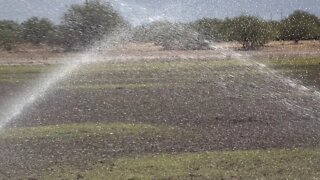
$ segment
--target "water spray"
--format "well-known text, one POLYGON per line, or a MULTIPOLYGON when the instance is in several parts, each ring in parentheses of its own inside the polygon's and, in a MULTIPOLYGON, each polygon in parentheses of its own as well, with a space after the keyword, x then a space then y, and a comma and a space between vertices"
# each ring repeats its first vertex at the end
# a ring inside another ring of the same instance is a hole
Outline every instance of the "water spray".
POLYGON ((120 29, 115 31, 108 36, 104 38, 106 40, 97 42, 89 49, 77 56, 73 57, 73 61, 68 62, 48 75, 48 78, 42 80, 37 82, 30 91, 23 93, 7 104, 9 104, 2 112, 0 118, 0 129, 1 129, 10 122, 21 115, 25 109, 40 99, 44 99, 46 95, 50 89, 60 82, 70 78, 73 72, 77 71, 78 69, 87 64, 90 64, 98 61, 99 57, 98 57, 101 49, 107 52, 115 48, 119 45, 131 39, 131 32, 127 30, 120 29))

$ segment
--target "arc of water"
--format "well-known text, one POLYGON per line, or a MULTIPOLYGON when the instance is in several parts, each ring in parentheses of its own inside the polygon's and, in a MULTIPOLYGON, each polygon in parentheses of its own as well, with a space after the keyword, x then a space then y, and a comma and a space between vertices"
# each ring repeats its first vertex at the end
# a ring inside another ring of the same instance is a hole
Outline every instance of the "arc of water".
POLYGON ((101 48, 105 51, 109 51, 113 49, 119 45, 131 39, 131 35, 130 31, 121 29, 115 31, 110 35, 103 41, 98 42, 91 48, 85 52, 73 58, 74 60, 65 64, 48 75, 48 77, 36 83, 31 90, 25 92, 20 95, 13 100, 9 102, 7 107, 2 111, 0 118, 0 130, 7 124, 14 119, 21 115, 26 108, 30 106, 38 100, 44 98, 49 90, 57 84, 62 81, 68 79, 70 75, 84 65, 92 63, 99 60, 98 55, 101 48))

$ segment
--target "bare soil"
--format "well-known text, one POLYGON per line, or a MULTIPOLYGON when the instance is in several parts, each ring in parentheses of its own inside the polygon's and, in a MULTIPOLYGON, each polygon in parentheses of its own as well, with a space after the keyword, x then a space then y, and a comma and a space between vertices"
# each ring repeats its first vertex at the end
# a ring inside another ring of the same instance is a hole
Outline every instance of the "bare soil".
MULTIPOLYGON (((240 51, 241 47, 238 43, 215 43, 212 50, 202 50, 196 51, 192 50, 188 51, 165 51, 159 46, 155 46, 151 43, 142 44, 130 43, 132 44, 127 44, 115 50, 106 52, 100 52, 102 55, 100 61, 113 61, 120 62, 148 60, 180 60, 219 59, 232 58, 232 54, 226 54, 221 52, 222 50, 229 49, 236 51, 240 51)), ((74 52, 64 52, 61 49, 44 46, 21 45, 11 52, 4 51, 0 51, 0 64, 11 65, 27 64, 31 65, 38 64, 62 64, 72 60, 80 53, 74 52)), ((241 52, 257 58, 272 58, 290 56, 320 56, 320 41, 302 41, 297 44, 290 42, 276 41, 268 44, 262 49, 255 51, 241 52)))
MULTIPOLYGON (((145 154, 196 152, 227 150, 284 148, 320 148, 320 98, 314 89, 303 91, 293 87, 286 80, 267 69, 260 70, 258 65, 250 63, 244 66, 233 65, 231 61, 228 66, 218 66, 212 65, 194 66, 177 69, 169 68, 160 70, 156 67, 134 70, 126 69, 118 71, 95 72, 70 80, 70 84, 86 84, 85 88, 60 88, 51 90, 46 98, 39 100, 32 106, 27 108, 21 117, 12 122, 8 127, 19 127, 90 122, 109 123, 114 122, 162 125, 182 128, 193 132, 194 137, 178 138, 174 137, 167 139, 159 137, 114 137, 94 136, 79 138, 41 138, 0 140, 0 171, 6 178, 12 178, 16 174, 23 177, 37 177, 42 170, 47 170, 54 166, 73 165, 88 168, 92 165, 108 161, 120 156, 131 156, 145 154), (164 86, 129 88, 120 84, 145 84, 147 83, 169 84, 164 86), (94 84, 112 83, 121 85, 115 88, 89 88, 94 84)), ((131 45, 113 52, 107 57, 103 55, 102 59, 117 57, 124 60, 130 56, 132 60, 145 59, 154 61, 146 63, 169 61, 173 63, 194 62, 202 62, 209 63, 219 61, 229 61, 225 54, 215 50, 207 51, 163 51, 157 47, 146 45, 131 45)), ((66 55, 58 54, 46 54, 46 59, 39 56, 30 55, 31 59, 23 53, 15 53, 2 56, 0 63, 4 64, 61 63, 66 55)), ((28 88, 28 85, 5 83, 0 83, 0 98, 2 102, 10 96, 14 97, 19 90, 28 88)), ((295 50, 277 50, 282 44, 271 44, 265 49, 258 52, 248 52, 261 57, 270 54, 284 55, 285 53, 297 55, 295 50)), ((301 54, 319 55, 318 46, 309 52, 309 45, 301 54)))

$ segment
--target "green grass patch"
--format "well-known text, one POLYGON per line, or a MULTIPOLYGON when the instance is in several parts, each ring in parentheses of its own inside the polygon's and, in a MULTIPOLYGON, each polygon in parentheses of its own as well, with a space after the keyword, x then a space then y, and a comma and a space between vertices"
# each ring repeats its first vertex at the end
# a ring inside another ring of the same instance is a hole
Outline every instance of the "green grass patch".
POLYGON ((75 84, 63 86, 59 87, 62 89, 75 89, 80 90, 78 89, 88 90, 107 89, 155 89, 159 88, 178 87, 184 87, 185 84, 183 83, 131 83, 133 84, 130 83, 126 84, 76 84, 78 85, 75 84))
MULTIPOLYGON (((72 74, 72 79, 76 80, 79 78, 81 83, 78 85, 69 84, 69 89, 110 89, 127 88, 131 89, 138 88, 146 88, 155 87, 172 86, 173 82, 184 80, 193 80, 198 77, 208 76, 206 75, 215 76, 225 75, 224 68, 237 67, 241 68, 240 66, 245 65, 243 62, 235 60, 213 60, 211 61, 183 61, 161 62, 155 62, 121 63, 117 63, 95 64, 84 66, 72 74), (105 81, 101 84, 92 85, 85 85, 87 79, 90 83, 93 79, 96 82, 101 81, 105 81), (112 84, 104 82, 112 80, 112 84), (133 80, 129 82, 122 82, 127 81, 129 79, 133 80), (170 82, 166 84, 167 81, 171 81, 170 82)), ((27 83, 31 82, 40 78, 45 78, 47 74, 58 68, 58 65, 17 65, 13 66, 0 66, 0 83, 10 83, 12 84, 27 83)))
POLYGON ((12 65, 6 66, 0 65, 0 83, 20 84, 21 83, 28 83, 39 79, 42 75, 47 74, 53 71, 57 66, 53 65, 12 65))
POLYGON ((290 57, 292 58, 287 58, 275 59, 268 62, 271 68, 272 68, 276 69, 279 73, 292 78, 295 79, 299 80, 303 85, 308 86, 320 88, 320 57, 290 57))
MULTIPOLYGON (((60 88, 69 90, 78 89, 86 89, 90 90, 103 89, 140 89, 180 87, 194 86, 197 82, 216 82, 221 78, 227 78, 231 75, 235 77, 239 77, 243 79, 247 77, 249 78, 260 74, 261 72, 255 69, 245 66, 249 66, 246 61, 232 60, 219 60, 197 61, 191 61, 149 62, 121 63, 111 63, 87 65, 74 72, 71 78, 72 82, 66 81, 58 85, 60 88)), ((320 57, 285 57, 263 61, 272 68, 276 69, 280 73, 300 79, 303 81, 311 81, 306 85, 313 85, 318 83, 320 62, 320 57)), ((59 65, 18 65, 16 66, 0 66, 0 83, 20 84, 25 83, 31 83, 42 78, 46 78, 48 73, 57 68, 59 65)))
MULTIPOLYGON (((127 71, 140 71, 173 70, 177 70, 186 69, 186 70, 194 68, 211 67, 219 67, 240 66, 247 65, 246 63, 236 60, 213 60, 209 61, 183 61, 161 62, 149 62, 127 63, 112 63, 98 64, 87 65, 79 69, 78 73, 85 73, 96 72, 94 73, 103 72, 113 72, 118 71, 122 72, 127 71)), ((35 74, 40 73, 44 73, 49 72, 57 68, 62 65, 14 65, 10 66, 6 65, 0 65, 0 74, 24 74, 33 73, 35 74)))
MULTIPOLYGON (((79 72, 89 73, 90 72, 104 72, 127 71, 147 71, 180 70, 187 70, 196 68, 208 68, 213 67, 217 68, 237 66, 245 66, 249 65, 245 62, 237 60, 211 60, 209 61, 182 61, 160 62, 149 62, 127 63, 112 63, 100 64, 98 65, 94 64, 80 68, 79 72)), ((57 65, 22 65, 6 66, 2 65, 0 68, 0 74, 17 74, 38 73, 42 73, 49 72, 53 70, 59 66, 57 65)), ((283 57, 285 58, 280 58, 269 60, 264 63, 271 65, 320 65, 320 57, 283 57)))
POLYGON ((127 71, 151 71, 149 70, 156 71, 177 70, 187 70, 195 68, 212 67, 222 67, 239 66, 243 66, 247 65, 246 63, 238 60, 212 60, 210 61, 180 61, 162 62, 158 62, 126 63, 120 63, 97 65, 93 65, 83 68, 84 71, 102 72, 127 71))
POLYGON ((246 151, 224 152, 196 153, 169 155, 152 155, 128 158, 124 157, 117 160, 111 165, 107 164, 97 165, 85 171, 78 170, 74 168, 66 166, 53 168, 50 172, 45 172, 44 179, 74 179, 78 176, 88 179, 174 179, 315 179, 320 176, 320 150, 314 150, 298 149, 296 150, 268 150, 246 151))
POLYGON ((55 66, 53 65, 23 65, 3 66, 4 65, 0 66, 0 74, 35 74, 41 73, 48 72, 54 69, 55 66))
POLYGON ((7 83, 14 84, 23 82, 27 81, 23 79, 11 78, 0 78, 0 83, 7 83))
POLYGON ((0 83, 10 83, 14 84, 19 83, 24 83, 31 82, 35 80, 38 80, 40 78, 40 74, 32 74, 28 73, 26 74, 0 74, 0 83))
POLYGON ((78 136, 86 136, 109 135, 120 136, 125 135, 129 135, 157 134, 161 135, 165 134, 169 136, 175 133, 176 129, 171 128, 162 126, 157 126, 145 124, 136 124, 114 123, 107 124, 95 123, 81 123, 77 124, 68 124, 54 125, 33 127, 11 128, 0 131, 0 139, 17 138, 48 138, 55 137, 78 136))
POLYGON ((286 58, 281 58, 273 59, 269 61, 267 61, 267 64, 274 66, 285 66, 283 65, 295 66, 316 65, 320 65, 320 57, 284 57, 286 58))

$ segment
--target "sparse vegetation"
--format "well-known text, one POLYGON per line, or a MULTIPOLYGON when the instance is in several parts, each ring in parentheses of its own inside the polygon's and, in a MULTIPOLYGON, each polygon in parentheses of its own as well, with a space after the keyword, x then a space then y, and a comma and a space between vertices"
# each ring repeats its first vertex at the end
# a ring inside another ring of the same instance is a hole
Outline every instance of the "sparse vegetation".
POLYGON ((295 150, 269 150, 222 152, 194 153, 171 155, 168 154, 143 156, 131 158, 125 157, 119 159, 112 163, 108 164, 97 165, 90 170, 84 172, 76 168, 68 166, 60 167, 56 167, 53 171, 44 173, 46 179, 54 179, 58 178, 73 179, 80 175, 84 178, 97 179, 102 179, 106 177, 113 179, 202 179, 314 179, 320 176, 319 170, 320 156, 319 150, 297 149, 295 150))
POLYGON ((129 135, 134 136, 143 135, 141 134, 153 136, 151 134, 164 135, 164 131, 167 134, 174 134, 174 131, 172 129, 165 127, 159 127, 151 125, 145 124, 135 124, 113 123, 106 124, 98 123, 80 123, 76 124, 67 124, 32 127, 14 128, 7 129, 0 132, 0 139, 17 139, 40 138, 58 138, 65 137, 63 138, 72 137, 100 136, 124 136, 129 135))

